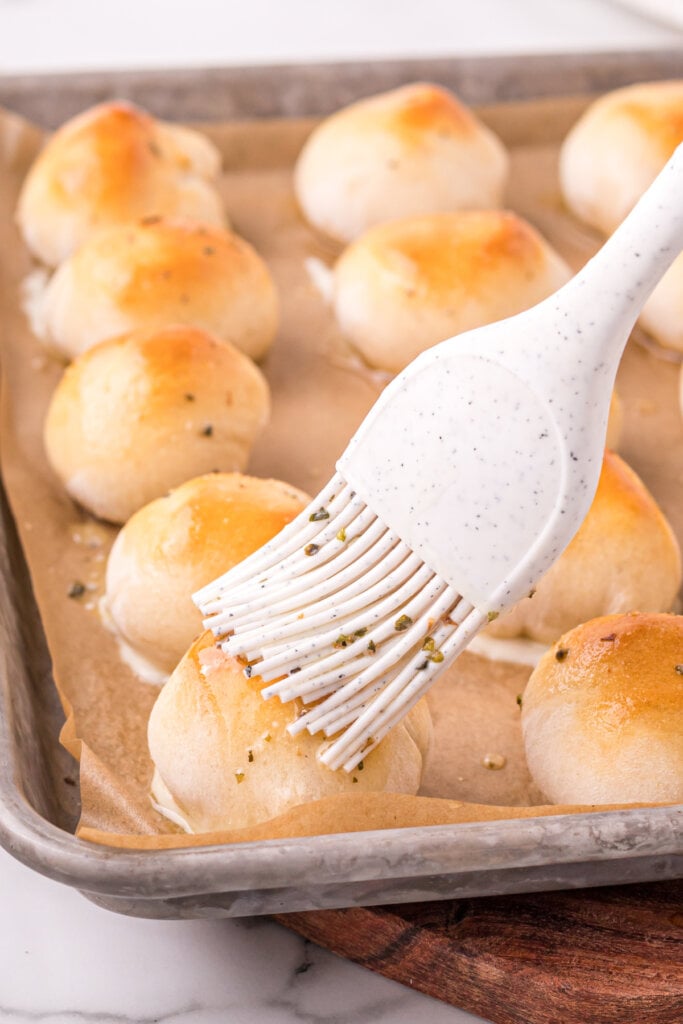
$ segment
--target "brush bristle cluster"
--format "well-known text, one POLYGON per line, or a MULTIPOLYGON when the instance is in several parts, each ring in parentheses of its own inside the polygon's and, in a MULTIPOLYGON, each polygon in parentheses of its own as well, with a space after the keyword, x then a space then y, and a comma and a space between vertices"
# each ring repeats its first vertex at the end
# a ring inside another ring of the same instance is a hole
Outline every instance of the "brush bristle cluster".
POLYGON ((305 729, 326 736, 319 757, 330 769, 353 770, 432 685, 435 674, 447 666, 463 649, 482 624, 482 614, 439 577, 382 522, 337 474, 311 505, 266 546, 196 595, 195 600, 224 651, 244 661, 246 674, 262 677, 264 697, 278 696, 283 702, 300 701, 300 712, 288 730, 293 734, 305 729))

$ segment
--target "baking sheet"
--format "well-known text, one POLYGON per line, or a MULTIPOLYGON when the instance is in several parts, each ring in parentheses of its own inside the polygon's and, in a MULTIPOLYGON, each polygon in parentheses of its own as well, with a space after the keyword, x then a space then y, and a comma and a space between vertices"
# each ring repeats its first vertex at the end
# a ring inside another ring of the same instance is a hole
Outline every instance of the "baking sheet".
MULTIPOLYGON (((62 697, 70 715, 63 734, 65 745, 81 760, 82 836, 117 845, 150 846, 171 827, 151 809, 147 795, 151 768, 146 754, 145 725, 156 691, 141 682, 121 663, 115 641, 100 625, 96 610, 106 553, 115 531, 90 520, 67 500, 45 463, 41 440, 43 411, 61 370, 30 335, 17 299, 19 283, 31 265, 14 231, 5 227, 2 267, 4 397, 2 431, 3 474, 29 563, 62 697), (91 588, 82 601, 69 600, 66 595, 73 580, 84 580, 91 588)), ((273 420, 250 463, 250 473, 283 478, 314 494, 329 477, 334 461, 383 384, 382 378, 365 372, 350 356, 304 267, 307 256, 331 261, 336 251, 311 231, 300 218, 291 191, 291 165, 311 122, 288 121, 212 126, 209 132, 225 153, 225 200, 235 228, 256 245, 271 267, 283 300, 283 325, 275 349, 264 366, 274 394, 273 420)), ((197 837, 191 843, 319 833, 323 821, 341 831, 530 815, 541 797, 529 779, 522 752, 517 701, 528 671, 466 655, 443 678, 431 695, 437 738, 423 783, 424 796, 450 798, 438 801, 402 797, 335 800, 327 806, 303 808, 251 833, 197 837), (494 753, 506 757, 505 769, 495 772, 483 767, 484 756, 494 753)), ((514 150, 508 205, 531 219, 576 267, 595 249, 597 238, 576 224, 561 208, 556 181, 556 140, 586 101, 548 101, 488 110, 485 116, 514 150)), ((618 381, 627 416, 622 452, 651 488, 682 537, 683 447, 676 397, 678 367, 631 343, 618 381)), ((1 197, 3 223, 9 224, 18 184, 40 141, 36 131, 14 117, 5 117, 0 124, 1 151, 7 168, 1 197)), ((186 844, 186 838, 171 835, 160 844, 186 844)))

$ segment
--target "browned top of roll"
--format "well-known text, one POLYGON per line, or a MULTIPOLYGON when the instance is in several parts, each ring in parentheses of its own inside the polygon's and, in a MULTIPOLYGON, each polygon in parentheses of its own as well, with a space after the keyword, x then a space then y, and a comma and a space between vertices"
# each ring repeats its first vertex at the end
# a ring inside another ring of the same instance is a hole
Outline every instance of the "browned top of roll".
POLYGON ((251 286, 257 289, 254 299, 261 299, 258 289, 272 291, 267 269, 250 244, 232 232, 206 223, 149 216, 136 223, 115 226, 99 234, 73 257, 74 274, 84 273, 86 285, 89 276, 94 275, 96 284, 100 284, 120 311, 137 316, 153 313, 161 305, 172 323, 172 308, 177 307, 180 315, 190 303, 207 318, 215 307, 222 309, 227 301, 226 292, 251 286))
POLYGON ((221 227, 195 220, 154 216, 103 228, 60 266, 47 288, 43 302, 43 315, 47 344, 71 358, 102 339, 139 327, 159 327, 172 323, 193 324, 230 341, 253 358, 263 357, 277 330, 278 309, 277 294, 267 266, 248 241, 221 227))
POLYGON ((360 101, 339 114, 339 122, 353 114, 355 121, 354 130, 362 133, 365 128, 374 132, 379 121, 384 129, 407 145, 424 147, 427 133, 444 133, 456 137, 466 137, 474 135, 479 131, 479 123, 470 110, 451 93, 437 85, 419 82, 407 85, 388 93, 360 101))
POLYGON ((415 286, 424 297, 433 300, 446 297, 452 302, 455 291, 467 296, 485 294, 505 287, 509 277, 509 287, 518 287, 523 280, 533 280, 535 275, 545 271, 548 260, 548 244, 526 221, 509 211, 483 210, 479 211, 459 211, 389 222, 372 229, 343 253, 342 261, 352 261, 358 249, 374 262, 376 272, 401 275, 407 285, 414 267, 415 286))
POLYGON ((100 104, 69 120, 50 138, 29 171, 18 204, 18 220, 30 249, 44 262, 55 266, 99 227, 154 213, 173 215, 202 216, 220 224, 225 218, 214 180, 220 169, 219 153, 208 139, 193 130, 158 121, 132 104, 118 101, 100 104))
POLYGON ((683 703, 683 616, 635 612, 630 614, 599 617, 579 626, 563 636, 546 656, 534 687, 525 693, 525 702, 532 702, 542 689, 547 695, 559 695, 581 689, 592 691, 598 699, 583 704, 579 710, 585 725, 596 725, 600 730, 617 726, 622 727, 647 715, 656 717, 658 729, 680 734, 683 703))

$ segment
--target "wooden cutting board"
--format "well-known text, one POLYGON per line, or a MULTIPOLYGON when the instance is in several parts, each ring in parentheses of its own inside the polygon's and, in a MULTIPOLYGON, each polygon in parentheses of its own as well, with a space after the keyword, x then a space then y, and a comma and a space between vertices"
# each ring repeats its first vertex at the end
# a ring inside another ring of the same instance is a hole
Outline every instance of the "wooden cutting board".
POLYGON ((375 908, 357 908, 278 915, 275 920, 317 944, 385 976, 498 1024, 683 1024, 683 881, 563 892, 468 899, 375 908))

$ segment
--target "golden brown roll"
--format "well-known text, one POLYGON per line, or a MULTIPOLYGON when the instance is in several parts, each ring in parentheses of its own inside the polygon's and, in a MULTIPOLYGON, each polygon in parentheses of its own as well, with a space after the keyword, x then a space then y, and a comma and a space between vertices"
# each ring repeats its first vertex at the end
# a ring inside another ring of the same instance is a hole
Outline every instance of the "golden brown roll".
POLYGON ((683 353, 683 259, 680 255, 674 261, 650 296, 642 310, 639 320, 640 325, 665 348, 683 353))
MULTIPOLYGON (((592 103, 566 137, 560 154, 560 181, 567 206, 582 220, 606 234, 611 234, 651 183, 683 139, 683 80, 637 84, 611 92, 592 103)), ((683 351, 683 260, 679 256, 645 305, 640 318, 641 325, 666 347, 683 351)))
POLYGON ((277 329, 278 305, 276 290, 266 265, 250 244, 229 231, 198 221, 168 220, 154 217, 107 228, 88 241, 56 271, 45 291, 38 316, 47 345, 68 358, 73 358, 103 339, 139 328, 160 328, 173 323, 197 326, 231 343, 255 360, 261 358, 271 345, 277 329))
POLYGON ((533 597, 524 599, 487 627, 487 633, 499 637, 525 636, 544 643, 552 643, 558 636, 577 625, 597 616, 639 609, 646 612, 670 611, 681 583, 681 554, 676 538, 667 520, 648 490, 630 467, 616 454, 606 451, 596 495, 584 522, 566 550, 539 583, 533 597))
POLYGON ((302 149, 295 170, 295 194, 308 221, 323 232, 339 241, 350 241, 375 224, 395 218, 448 210, 500 206, 508 170, 508 156, 500 140, 448 91, 432 84, 416 83, 357 102, 324 120, 313 132, 302 149))
POLYGON ((683 801, 683 616, 633 613, 596 618, 566 633, 544 656, 532 674, 522 697, 522 723, 527 761, 535 782, 552 802, 562 804, 585 804, 683 801))
POLYGON ((27 174, 19 199, 16 219, 28 247, 36 257, 49 266, 56 266, 96 231, 109 225, 150 215, 185 216, 223 225, 226 221, 217 185, 221 162, 219 152, 207 138, 194 130, 158 121, 140 109, 126 102, 109 102, 93 107, 65 123, 48 141, 27 174))
POLYGON ((267 820, 296 805, 338 793, 391 792, 415 794, 420 784, 423 760, 431 734, 431 721, 425 701, 420 701, 403 722, 396 726, 352 774, 331 771, 316 759, 321 738, 304 733, 292 738, 285 729, 297 714, 296 706, 262 698, 260 677, 245 679, 240 663, 221 652, 214 644, 212 633, 204 633, 192 646, 161 691, 150 716, 148 732, 149 749, 155 769, 151 795, 160 809, 195 833, 245 827, 267 820))
POLYGON ((450 336, 518 313, 548 296, 572 276, 565 262, 527 222, 508 211, 486 210, 435 214, 389 222, 370 229, 344 251, 334 270, 333 307, 341 330, 370 366, 395 373, 425 349, 450 336))
POLYGON ((569 132, 562 146, 559 171, 562 190, 569 208, 581 219, 610 235, 654 179, 683 138, 683 80, 636 84, 607 93, 592 103, 569 132))
POLYGON ((196 477, 138 510, 118 533, 107 563, 105 604, 106 615, 114 629, 132 650, 161 672, 170 673, 201 629, 201 616, 191 600, 191 595, 266 543, 304 508, 309 499, 303 492, 277 480, 259 479, 235 473, 217 473, 196 477))
POLYGON ((244 469, 254 440, 266 423, 269 410, 269 391, 264 377, 252 361, 228 343, 195 328, 176 326, 154 331, 140 330, 100 343, 68 366, 52 397, 45 423, 45 445, 49 461, 70 495, 85 508, 104 519, 122 523, 141 506, 188 479, 213 470, 231 471, 244 469))

